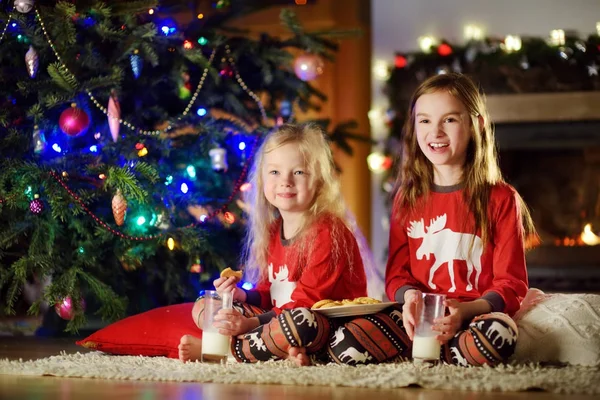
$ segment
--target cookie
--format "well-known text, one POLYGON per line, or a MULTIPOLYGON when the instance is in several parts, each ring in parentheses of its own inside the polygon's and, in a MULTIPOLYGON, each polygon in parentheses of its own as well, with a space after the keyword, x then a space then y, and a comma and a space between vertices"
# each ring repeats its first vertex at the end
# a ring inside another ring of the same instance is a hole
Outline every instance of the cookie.
POLYGON ((312 306, 312 310, 313 309, 323 308, 323 306, 329 303, 331 303, 334 301, 330 299, 325 299, 317 302, 312 306))
POLYGON ((222 271, 221 270, 220 276, 223 277, 229 278, 230 277, 236 277, 236 278, 241 280, 243 273, 242 271, 235 271, 228 267, 222 271))

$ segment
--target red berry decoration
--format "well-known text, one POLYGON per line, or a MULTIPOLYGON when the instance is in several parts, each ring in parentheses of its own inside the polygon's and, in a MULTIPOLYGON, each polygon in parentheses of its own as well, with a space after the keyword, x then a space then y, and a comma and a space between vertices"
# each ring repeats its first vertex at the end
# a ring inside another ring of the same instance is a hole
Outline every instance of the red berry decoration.
POLYGON ((451 53, 452 55, 453 50, 451 46, 445 43, 443 43, 439 45, 437 50, 439 55, 444 56, 449 56, 451 53))
POLYGON ((400 69, 406 67, 408 63, 407 59, 404 55, 398 54, 396 54, 394 60, 395 67, 400 69))
POLYGON ((70 108, 62 112, 59 119, 59 126, 62 131, 66 134, 70 136, 77 136, 84 133, 88 129, 90 122, 88 115, 81 109, 77 107, 75 103, 73 103, 70 108))
POLYGON ((29 206, 32 213, 37 215, 41 213, 43 211, 44 207, 43 202, 39 199, 39 195, 36 194, 34 197, 34 200, 31 201, 29 206))

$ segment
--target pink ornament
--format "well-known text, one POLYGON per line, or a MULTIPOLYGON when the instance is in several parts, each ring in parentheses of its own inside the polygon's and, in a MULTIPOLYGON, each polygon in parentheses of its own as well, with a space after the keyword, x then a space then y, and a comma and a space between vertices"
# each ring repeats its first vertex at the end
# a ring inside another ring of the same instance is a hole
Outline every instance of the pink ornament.
POLYGON ((324 64, 322 60, 319 56, 314 54, 307 53, 297 57, 294 62, 294 71, 298 78, 304 81, 310 81, 314 79, 323 73, 324 64))
POLYGON ((234 74, 233 68, 231 66, 227 65, 226 65, 220 70, 219 74, 223 77, 229 78, 233 76, 234 74))
POLYGON ((115 90, 112 90, 109 98, 108 105, 108 123, 110 132, 114 142, 117 142, 119 133, 120 126, 121 112, 120 105, 115 90))
POLYGON ((75 103, 73 103, 70 108, 62 112, 59 119, 59 126, 62 131, 66 134, 70 136, 75 136, 79 135, 83 133, 88 129, 90 122, 88 115, 81 109, 77 107, 75 103))
MULTIPOLYGON (((55 310, 58 315, 63 319, 68 320, 72 320, 75 314, 71 297, 68 296, 61 301, 55 304, 55 310)), ((85 302, 82 298, 81 304, 81 308, 84 309, 85 307, 85 302)))
POLYGON ((34 197, 34 200, 31 201, 29 206, 32 213, 38 215, 43 211, 44 207, 43 202, 39 199, 39 195, 36 194, 34 197))

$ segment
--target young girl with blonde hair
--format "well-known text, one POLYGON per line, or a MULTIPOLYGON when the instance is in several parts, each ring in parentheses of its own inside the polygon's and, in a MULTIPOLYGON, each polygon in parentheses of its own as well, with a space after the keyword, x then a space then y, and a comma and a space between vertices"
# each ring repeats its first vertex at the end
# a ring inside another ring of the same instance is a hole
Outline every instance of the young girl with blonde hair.
MULTIPOLYGON (((314 125, 283 125, 267 136, 256 155, 250 177, 252 188, 247 199, 250 206, 244 261, 246 278, 258 282, 255 289, 247 291, 237 287, 237 277, 219 278, 213 282, 219 293, 233 291, 234 309, 219 311, 216 324, 222 334, 232 336, 232 355, 241 362, 254 362, 280 358, 289 358, 304 366, 309 363, 308 355, 325 351, 330 340, 331 323, 323 316, 310 310, 311 305, 322 299, 338 300, 367 296, 367 288, 361 253, 347 215, 329 145, 323 132, 314 125)), ((187 334, 180 341, 180 360, 199 359, 201 340, 187 334)), ((198 299, 193 310, 193 317, 200 329, 203 299, 198 299)))

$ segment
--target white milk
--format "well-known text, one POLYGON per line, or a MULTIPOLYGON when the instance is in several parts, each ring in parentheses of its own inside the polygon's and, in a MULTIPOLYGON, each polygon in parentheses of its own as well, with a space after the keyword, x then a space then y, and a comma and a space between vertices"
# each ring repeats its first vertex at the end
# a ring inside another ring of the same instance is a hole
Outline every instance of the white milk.
POLYGON ((230 337, 221 334, 217 332, 210 332, 204 331, 202 338, 202 361, 218 361, 226 359, 230 351, 230 337))
POLYGON ((412 355, 413 359, 426 360, 440 360, 440 355, 441 345, 435 336, 416 336, 415 334, 413 342, 413 348, 412 355))

